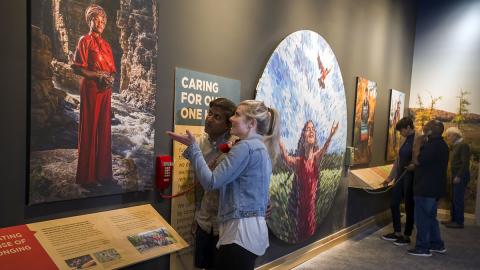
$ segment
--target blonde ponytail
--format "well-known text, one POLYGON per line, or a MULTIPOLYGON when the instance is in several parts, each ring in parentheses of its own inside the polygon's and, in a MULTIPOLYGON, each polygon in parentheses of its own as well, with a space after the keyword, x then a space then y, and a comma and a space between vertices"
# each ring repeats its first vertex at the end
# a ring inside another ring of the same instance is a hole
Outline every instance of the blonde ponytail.
POLYGON ((257 123, 257 133, 263 136, 264 143, 267 149, 272 162, 272 166, 274 166, 279 152, 280 126, 280 115, 276 109, 267 107, 262 101, 250 100, 246 100, 241 102, 238 106, 244 106, 246 116, 251 119, 255 119, 257 123))

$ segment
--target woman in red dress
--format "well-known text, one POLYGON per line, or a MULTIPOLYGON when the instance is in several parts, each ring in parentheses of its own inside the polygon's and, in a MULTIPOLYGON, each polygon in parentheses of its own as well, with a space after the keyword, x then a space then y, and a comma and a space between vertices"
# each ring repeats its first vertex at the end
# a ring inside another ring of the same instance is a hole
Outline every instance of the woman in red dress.
POLYGON ((90 29, 89 33, 81 37, 77 46, 72 67, 75 73, 83 77, 80 88, 80 116, 78 134, 78 159, 76 183, 85 186, 97 185, 101 183, 107 183, 112 181, 111 127, 111 97, 113 80, 113 75, 116 71, 112 52, 109 43, 100 36, 104 30, 107 19, 106 14, 102 7, 92 4, 85 10, 85 18, 90 29))
POLYGON ((289 215, 293 218, 296 224, 295 233, 295 239, 300 242, 307 239, 315 233, 317 224, 316 208, 317 198, 317 189, 319 174, 320 163, 330 144, 332 138, 338 128, 338 123, 333 123, 328 137, 323 147, 319 149, 316 135, 316 131, 313 123, 310 119, 304 126, 297 146, 297 150, 295 156, 290 156, 285 149, 284 143, 280 143, 281 155, 287 166, 293 171, 295 175, 292 187, 291 195, 289 199, 288 206, 289 215))

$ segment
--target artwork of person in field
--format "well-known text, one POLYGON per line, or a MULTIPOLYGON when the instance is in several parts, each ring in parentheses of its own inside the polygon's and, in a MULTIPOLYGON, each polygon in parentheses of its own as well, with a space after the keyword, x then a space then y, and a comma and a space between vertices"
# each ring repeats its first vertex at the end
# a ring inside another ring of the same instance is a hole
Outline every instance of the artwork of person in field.
POLYGON ((296 221, 295 238, 302 241, 310 237, 315 233, 317 225, 317 218, 316 213, 318 178, 320 167, 320 163, 330 144, 331 140, 338 128, 339 123, 333 122, 328 136, 322 148, 318 146, 316 131, 313 121, 308 120, 304 126, 299 140, 295 155, 289 155, 285 148, 284 144, 280 142, 281 155, 288 168, 294 173, 294 177, 293 184, 288 204, 289 213, 291 218, 296 221))
POLYGON ((282 241, 293 244, 316 239, 332 231, 334 224, 343 222, 343 204, 347 189, 339 189, 346 186, 342 174, 347 135, 347 109, 345 91, 339 65, 332 49, 323 37, 313 31, 303 30, 292 33, 281 42, 272 54, 257 85, 256 99, 263 101, 269 106, 278 110, 281 117, 280 133, 281 137, 280 152, 271 177, 269 194, 272 208, 271 215, 266 219, 269 229, 275 237, 282 241))

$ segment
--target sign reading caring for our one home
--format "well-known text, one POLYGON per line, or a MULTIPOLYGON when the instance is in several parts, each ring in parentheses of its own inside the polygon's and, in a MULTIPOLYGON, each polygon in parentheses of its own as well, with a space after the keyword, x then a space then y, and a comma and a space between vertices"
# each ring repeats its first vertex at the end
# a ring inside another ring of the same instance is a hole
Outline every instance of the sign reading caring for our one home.
POLYGON ((241 81, 213 75, 180 68, 176 68, 175 77, 175 124, 182 125, 203 126, 207 114, 210 101, 220 97, 225 97, 229 98, 237 96, 239 97, 240 89, 240 82, 241 81))

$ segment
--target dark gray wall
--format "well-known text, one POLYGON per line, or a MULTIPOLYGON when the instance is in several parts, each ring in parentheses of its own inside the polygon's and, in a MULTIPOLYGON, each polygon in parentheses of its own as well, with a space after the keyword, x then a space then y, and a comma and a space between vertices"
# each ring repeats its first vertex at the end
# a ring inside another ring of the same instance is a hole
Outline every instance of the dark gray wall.
MULTIPOLYGON (((173 128, 174 72, 176 66, 241 80, 241 99, 253 99, 256 84, 270 55, 283 38, 295 31, 305 29, 316 31, 326 39, 335 53, 342 72, 347 98, 349 136, 347 144, 351 145, 356 76, 363 76, 378 83, 378 92, 375 122, 372 166, 384 164, 390 88, 395 88, 409 94, 415 29, 415 1, 388 0, 274 1, 243 0, 217 1, 210 0, 198 1, 179 0, 173 1, 159 0, 159 41, 156 138, 156 153, 161 154, 171 154, 171 142, 164 136, 164 132, 173 128)), ((27 132, 27 10, 25 1, 2 1, 1 14, 2 40, 2 62, 1 115, 2 119, 1 146, 2 152, 0 182, 0 227, 117 208, 147 202, 152 203, 163 216, 169 219, 169 202, 160 201, 154 193, 137 193, 52 203, 27 207, 25 203, 27 132)), ((167 266, 167 257, 130 267, 134 269, 162 268, 167 266)), ((267 262, 285 253, 287 248, 260 261, 267 262)), ((345 202, 345 196, 335 200, 345 202)))
MULTIPOLYGON (((378 92, 374 131, 373 158, 371 165, 383 165, 385 153, 389 99, 389 89, 393 88, 405 92, 409 98, 415 24, 415 11, 414 1, 386 0, 365 0, 361 1, 345 0, 317 1, 208 1, 161 1, 159 7, 160 34, 157 102, 162 102, 163 111, 173 112, 174 82, 174 67, 182 67, 241 80, 242 88, 241 99, 253 99, 255 95, 255 87, 272 52, 282 39, 294 31, 306 29, 315 31, 324 37, 331 47, 337 58, 343 77, 347 99, 349 136, 347 142, 351 145, 356 76, 363 76, 378 83, 378 92)), ((165 139, 164 132, 172 128, 173 117, 157 117, 157 149, 161 154, 171 150, 171 142, 165 139)), ((159 110, 157 115, 163 115, 159 110)))

